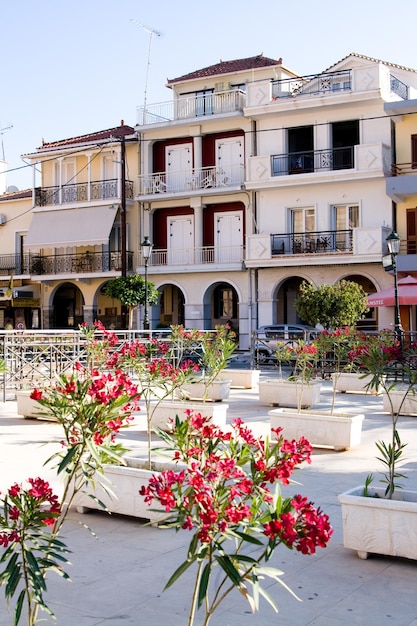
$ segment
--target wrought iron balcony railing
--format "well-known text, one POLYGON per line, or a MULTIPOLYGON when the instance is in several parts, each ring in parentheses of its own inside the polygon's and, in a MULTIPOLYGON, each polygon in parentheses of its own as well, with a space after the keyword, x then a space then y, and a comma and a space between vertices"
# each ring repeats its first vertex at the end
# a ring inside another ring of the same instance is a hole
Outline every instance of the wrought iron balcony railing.
POLYGON ((342 252, 352 252, 353 248, 353 232, 350 228, 346 230, 324 231, 284 234, 271 234, 271 250, 273 256, 281 254, 324 254, 342 252))
POLYGON ((245 103, 245 93, 239 90, 226 91, 200 94, 196 94, 192 96, 180 97, 172 101, 165 102, 137 107, 137 124, 144 125, 163 123, 179 120, 217 115, 242 111, 245 103))
MULTIPOLYGON (((309 75, 296 78, 292 78, 272 81, 272 98, 277 99, 301 96, 307 96, 339 93, 345 91, 352 91, 352 70, 343 70, 341 71, 325 73, 318 75, 309 75)), ((409 89, 408 85, 391 74, 390 77, 390 91, 405 100, 408 99, 409 89)))
POLYGON ((139 195, 178 193, 182 192, 187 193, 198 190, 206 190, 223 189, 229 187, 243 184, 244 180, 244 167, 241 163, 222 167, 211 167, 196 168, 192 171, 162 172, 139 177, 139 195))
POLYGON ((391 174, 392 176, 396 176, 406 174, 412 174, 416 175, 417 173, 417 162, 413 162, 409 163, 391 164, 391 174))
POLYGON ((327 73, 318 75, 311 75, 295 78, 278 80, 272 82, 272 98, 277 99, 302 95, 321 95, 324 93, 334 93, 351 90, 351 70, 343 70, 343 71, 327 73))
POLYGON ((321 170, 328 170, 326 171, 354 168, 354 146, 347 147, 312 151, 307 150, 303 151, 271 156, 271 170, 272 176, 277 176, 291 174, 297 174, 313 172, 321 170))
MULTIPOLYGON (((31 275, 56 274, 63 274, 96 273, 114 271, 120 271, 122 266, 122 261, 121 252, 115 252, 89 252, 80 254, 62 255, 40 255, 32 253, 9 255, 0 255, 0 275, 31 275)), ((133 252, 126 252, 126 265, 128 271, 133 271, 133 252)))
MULTIPOLYGON (((59 204, 83 202, 98 200, 112 199, 120 197, 120 184, 118 179, 105 180, 86 183, 69 183, 62 186, 44 187, 35 188, 35 206, 59 205, 59 204)), ((133 198, 133 181, 125 181, 126 198, 133 198)))

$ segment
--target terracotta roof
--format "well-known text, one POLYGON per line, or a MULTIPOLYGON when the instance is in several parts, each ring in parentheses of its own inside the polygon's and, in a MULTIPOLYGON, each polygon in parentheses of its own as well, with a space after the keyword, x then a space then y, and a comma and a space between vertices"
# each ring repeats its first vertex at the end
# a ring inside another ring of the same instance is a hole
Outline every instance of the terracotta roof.
POLYGON ((0 202, 27 198, 31 198, 32 196, 32 189, 27 189, 25 190, 20 190, 11 192, 7 192, 1 195, 0 196, 0 202))
POLYGON ((389 62, 356 53, 352 52, 344 57, 339 61, 335 63, 326 69, 325 69, 323 73, 328 71, 332 69, 336 65, 341 63, 350 57, 354 57, 377 63, 381 63, 390 67, 413 72, 417 72, 417 69, 410 68, 389 62))
POLYGON ((110 138, 111 137, 120 137, 134 134, 135 131, 133 127, 122 124, 121 126, 88 134, 66 139, 53 142, 44 142, 37 150, 45 150, 47 149, 63 147, 67 145, 81 144, 95 142, 99 142, 110 138))
POLYGON ((228 61, 220 61, 219 63, 207 67, 173 79, 168 79, 168 84, 201 78, 209 77, 243 71, 245 70, 273 66, 282 65, 282 57, 278 60, 271 59, 263 56, 263 54, 252 57, 228 61))

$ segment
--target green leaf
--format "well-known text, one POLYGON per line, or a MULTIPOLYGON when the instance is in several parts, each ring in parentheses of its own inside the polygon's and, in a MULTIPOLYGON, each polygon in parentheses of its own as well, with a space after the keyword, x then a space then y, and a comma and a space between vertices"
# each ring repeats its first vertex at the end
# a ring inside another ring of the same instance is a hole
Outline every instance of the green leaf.
POLYGON ((242 584, 243 579, 238 570, 236 569, 228 555, 224 554, 225 555, 215 555, 216 560, 233 584, 238 587, 242 584))
POLYGON ((193 559, 185 561, 178 567, 169 579, 164 588, 164 590, 165 590, 172 586, 174 582, 179 579, 182 574, 196 561, 196 558, 193 558, 193 559))
POLYGON ((211 563, 212 562, 208 561, 205 566, 203 570, 198 591, 198 608, 200 608, 203 603, 206 596, 211 572, 211 563))
POLYGON ((21 616, 23 605, 25 597, 25 590, 22 590, 19 595, 18 599, 16 603, 14 617, 14 626, 17 626, 21 616))

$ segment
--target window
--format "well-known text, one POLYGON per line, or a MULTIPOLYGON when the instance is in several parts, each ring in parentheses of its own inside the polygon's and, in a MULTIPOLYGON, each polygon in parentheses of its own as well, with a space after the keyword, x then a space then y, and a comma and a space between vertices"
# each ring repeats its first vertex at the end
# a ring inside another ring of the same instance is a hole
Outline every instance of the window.
POLYGON ((359 226, 359 205, 340 205, 333 207, 334 213, 334 221, 336 233, 336 249, 340 251, 350 251, 352 248, 352 238, 351 229, 359 226))
POLYGON ((226 285, 217 287, 214 293, 214 304, 215 316, 216 318, 228 321, 237 317, 237 298, 234 289, 229 286, 226 285))
POLYGON ((298 253, 310 252, 314 250, 315 241, 315 237, 314 233, 315 229, 315 210, 312 208, 307 208, 303 209, 295 209, 291 212, 292 245, 294 255, 298 253))
POLYGON ((202 116, 209 115, 213 114, 213 89, 207 89, 195 93, 196 101, 195 108, 196 112, 196 116, 202 116))
POLYGON ((307 209, 296 209, 292 210, 292 234, 303 233, 307 233, 314 232, 315 228, 315 211, 312 207, 307 209))
POLYGON ((417 168, 417 134, 416 136, 415 134, 411 136, 411 152, 412 168, 415 169, 417 168))
POLYGON ((353 120, 351 121, 332 123, 333 170, 344 169, 349 169, 354 167, 354 146, 359 144, 359 120, 353 120))
POLYGON ((287 130, 288 138, 288 170, 289 174, 295 174, 315 171, 314 170, 314 133, 313 126, 304 126, 306 127, 291 128, 287 130))

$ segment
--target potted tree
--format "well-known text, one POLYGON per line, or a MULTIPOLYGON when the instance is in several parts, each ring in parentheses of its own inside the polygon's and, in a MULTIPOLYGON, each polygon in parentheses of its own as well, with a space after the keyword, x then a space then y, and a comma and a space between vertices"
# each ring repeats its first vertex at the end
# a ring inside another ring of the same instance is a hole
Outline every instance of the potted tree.
POLYGON ((373 553, 417 559, 417 492, 404 490, 398 480, 406 477, 398 469, 406 445, 401 440, 398 428, 398 421, 405 401, 416 394, 417 374, 417 345, 412 345, 406 352, 402 352, 400 342, 396 339, 389 344, 382 339, 379 344, 371 343, 360 346, 358 353, 363 367, 372 377, 369 387, 375 389, 382 387, 388 399, 390 409, 391 433, 388 443, 382 440, 376 442, 378 453, 377 459, 383 463, 385 470, 381 482, 385 484, 385 488, 372 486, 373 476, 369 475, 364 485, 358 486, 338 496, 342 509, 344 546, 357 551, 359 558, 367 558, 369 553, 373 553), (393 395, 397 390, 396 378, 400 373, 402 378, 402 400, 398 403, 393 401, 393 395))
POLYGON ((229 396, 231 380, 227 378, 219 377, 220 373, 224 371, 236 347, 235 332, 227 325, 217 325, 213 331, 200 331, 195 329, 190 331, 183 331, 183 347, 185 354, 189 351, 197 350, 197 361, 200 369, 201 375, 177 390, 177 396, 185 400, 214 401, 221 401, 229 396))
MULTIPOLYGON (((345 450, 360 444, 364 414, 335 413, 332 406, 332 411, 324 411, 312 407, 319 403, 321 382, 312 379, 317 373, 317 366, 320 355, 316 341, 309 344, 299 343, 295 348, 285 348, 284 357, 293 364, 293 373, 287 381, 283 381, 283 385, 279 402, 284 407, 296 406, 296 408, 280 408, 269 411, 271 428, 284 427, 287 436, 296 438, 302 434, 308 438, 313 445, 331 447, 338 451, 345 450), (293 384, 293 398, 290 394, 291 388, 293 384), (310 407, 306 406, 309 401, 310 407)), ((284 358, 282 353, 277 355, 280 360, 284 358)))
POLYGON ((112 280, 107 283, 105 291, 107 296, 120 300, 121 304, 128 309, 128 328, 131 329, 133 324, 133 310, 140 304, 144 304, 146 299, 149 305, 156 304, 158 300, 159 293, 152 282, 146 283, 142 276, 136 274, 132 274, 127 276, 121 276, 112 280))

